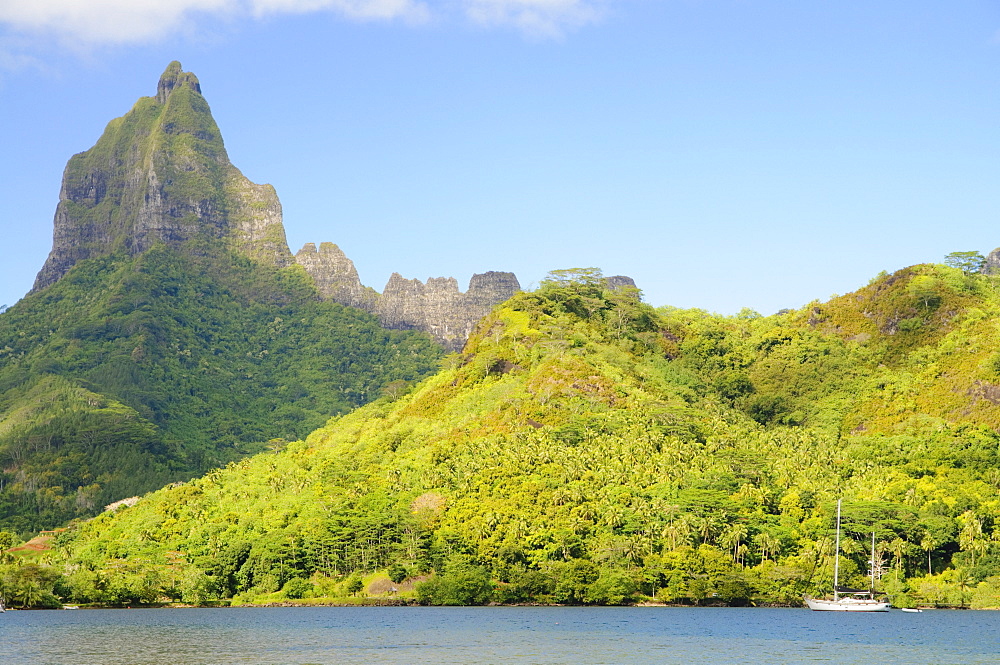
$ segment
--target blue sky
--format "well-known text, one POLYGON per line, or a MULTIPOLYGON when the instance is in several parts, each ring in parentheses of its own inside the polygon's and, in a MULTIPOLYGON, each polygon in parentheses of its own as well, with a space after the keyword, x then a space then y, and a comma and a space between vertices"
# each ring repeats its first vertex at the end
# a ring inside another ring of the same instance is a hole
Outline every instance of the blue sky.
POLYGON ((354 260, 364 282, 380 291, 394 270, 406 277, 455 276, 463 287, 474 272, 510 270, 529 288, 554 268, 593 267, 634 277, 649 303, 733 313, 746 306, 767 314, 859 288, 880 271, 936 260, 955 250, 991 251, 1000 239, 1000 4, 990 1, 783 2, 740 0, 154 0, 0 0, 0 304, 12 304, 29 289, 51 246, 52 219, 67 158, 92 146, 110 119, 125 114, 138 97, 154 94, 157 77, 172 59, 198 75, 234 163, 253 181, 274 184, 284 207, 285 228, 293 253, 305 242, 334 241, 354 260))

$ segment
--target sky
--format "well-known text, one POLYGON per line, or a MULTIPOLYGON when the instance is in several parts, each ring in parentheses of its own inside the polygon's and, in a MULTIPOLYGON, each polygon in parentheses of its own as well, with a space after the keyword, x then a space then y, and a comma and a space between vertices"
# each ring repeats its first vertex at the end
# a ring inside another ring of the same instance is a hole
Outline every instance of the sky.
POLYGON ((649 303, 733 314, 748 306, 764 315, 856 290, 879 273, 969 250, 987 253, 1000 245, 1000 6, 996 0, 843 2, 747 0, 85 0, 0 0, 0 304, 12 305, 29 290, 48 253, 63 167, 70 156, 91 147, 110 120, 126 113, 140 96, 154 96, 158 77, 173 59, 198 76, 233 162, 251 181, 274 184, 283 205, 286 234, 293 253, 307 242, 336 242, 354 262, 364 283, 380 291, 393 271, 412 279, 454 275, 463 290, 474 272, 514 271, 524 288, 533 288, 552 269, 592 267, 633 277, 649 303))

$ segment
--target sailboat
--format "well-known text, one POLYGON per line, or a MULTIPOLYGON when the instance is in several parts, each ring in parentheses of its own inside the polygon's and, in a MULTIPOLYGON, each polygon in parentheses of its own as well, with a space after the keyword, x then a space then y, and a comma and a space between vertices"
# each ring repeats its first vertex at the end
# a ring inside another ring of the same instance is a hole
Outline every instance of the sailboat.
POLYGON ((876 598, 874 590, 875 563, 874 534, 872 539, 871 588, 867 590, 839 587, 839 562, 841 519, 841 500, 838 498, 837 511, 837 527, 835 551, 835 561, 833 599, 817 599, 806 596, 804 600, 809 609, 816 611, 884 612, 889 610, 891 604, 886 600, 876 598))

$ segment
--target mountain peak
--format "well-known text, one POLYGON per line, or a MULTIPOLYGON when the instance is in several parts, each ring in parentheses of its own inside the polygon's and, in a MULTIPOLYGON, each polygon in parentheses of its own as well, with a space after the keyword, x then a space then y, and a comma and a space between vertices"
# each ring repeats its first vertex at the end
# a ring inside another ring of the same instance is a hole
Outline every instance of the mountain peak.
POLYGON ((192 73, 183 71, 180 61, 173 61, 167 67, 161 76, 158 83, 156 99, 160 104, 164 104, 173 90, 178 87, 186 86, 201 95, 201 89, 199 79, 192 73))
POLYGON ((280 203, 272 186, 252 183, 229 161, 222 138, 196 76, 173 61, 159 79, 156 98, 142 97, 126 115, 111 121, 94 147, 71 158, 65 170, 54 222, 53 249, 37 277, 32 291, 37 291, 58 280, 79 261, 119 253, 138 255, 160 242, 178 248, 194 240, 219 240, 232 250, 265 264, 284 266, 293 262, 285 240, 280 203))

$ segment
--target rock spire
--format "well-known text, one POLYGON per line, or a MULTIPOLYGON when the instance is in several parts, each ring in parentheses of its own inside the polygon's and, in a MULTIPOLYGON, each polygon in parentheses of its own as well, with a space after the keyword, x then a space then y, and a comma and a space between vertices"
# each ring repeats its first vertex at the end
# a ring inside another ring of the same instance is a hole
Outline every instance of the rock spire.
POLYGON ((996 248, 988 254, 984 263, 982 270, 983 273, 990 275, 1000 275, 1000 248, 996 248))
POLYGON ((416 279, 406 279, 394 272, 376 303, 375 311, 384 326, 393 329, 418 329, 429 333, 451 351, 461 350, 477 322, 491 311, 494 306, 508 299, 521 289, 519 283, 513 272, 491 272, 473 275, 466 293, 459 292, 457 280, 453 278, 429 278, 425 284, 416 279))
POLYGON ((392 329, 416 329, 429 333, 448 349, 454 351, 461 350, 476 323, 496 305, 508 299, 521 288, 516 276, 508 272, 490 272, 473 275, 466 292, 460 293, 457 280, 451 277, 431 278, 425 283, 415 279, 405 279, 398 273, 393 273, 381 294, 362 285, 354 265, 337 246, 331 243, 321 243, 318 250, 314 243, 307 243, 295 256, 295 260, 310 274, 322 295, 342 304, 362 308, 377 315, 383 326, 392 329))
POLYGON ((93 148, 72 157, 65 168, 55 217, 52 249, 31 290, 38 291, 57 281, 80 261, 118 253, 139 255, 158 243, 202 252, 206 240, 265 264, 283 268, 298 263, 311 276, 321 297, 377 314, 385 327, 427 331, 449 349, 460 351, 477 320, 520 289, 513 273, 490 272, 473 276, 466 293, 461 293, 454 278, 433 278, 424 283, 394 274, 381 295, 361 283, 353 262, 334 243, 306 244, 293 258, 287 246, 280 203, 273 187, 250 182, 231 162, 197 77, 172 61, 160 77, 154 97, 141 97, 127 114, 110 122, 93 148))
POLYGON ((306 243, 294 257, 296 262, 304 267, 307 273, 312 277, 317 289, 323 297, 342 304, 374 312, 377 293, 372 289, 362 285, 354 264, 337 245, 330 242, 322 242, 317 250, 315 243, 306 243))
POLYGON ((130 112, 111 122, 93 148, 71 158, 65 169, 55 218, 52 251, 35 280, 34 292, 56 281, 81 260, 118 252, 141 253, 159 241, 175 247, 197 239, 221 239, 232 249, 258 261, 283 266, 293 262, 286 244, 280 204, 272 186, 252 183, 230 162, 220 133, 194 73, 184 72, 179 62, 171 62, 159 80, 155 97, 141 97, 130 112))

